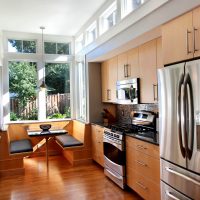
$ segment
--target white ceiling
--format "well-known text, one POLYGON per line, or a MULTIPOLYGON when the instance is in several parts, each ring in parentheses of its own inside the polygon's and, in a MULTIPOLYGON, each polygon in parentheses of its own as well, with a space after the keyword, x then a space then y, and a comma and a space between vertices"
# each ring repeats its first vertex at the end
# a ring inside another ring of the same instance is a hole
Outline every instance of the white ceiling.
POLYGON ((79 30, 96 11, 104 4, 106 0, 0 0, 0 31, 4 30, 9 31, 15 31, 36 33, 40 33, 42 31, 38 28, 41 26, 45 26, 45 34, 49 34, 64 35, 72 36, 76 34, 79 30))

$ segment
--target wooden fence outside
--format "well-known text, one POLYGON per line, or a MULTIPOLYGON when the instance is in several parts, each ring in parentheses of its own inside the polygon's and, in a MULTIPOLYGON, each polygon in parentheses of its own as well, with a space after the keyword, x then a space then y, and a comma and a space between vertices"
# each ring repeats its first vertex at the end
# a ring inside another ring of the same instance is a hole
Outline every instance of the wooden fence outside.
MULTIPOLYGON (((55 113, 59 113, 63 114, 66 113, 66 108, 67 110, 70 106, 70 93, 61 94, 57 93, 59 94, 51 95, 47 95, 46 98, 46 104, 47 116, 49 116, 55 113)), ((19 105, 19 99, 15 98, 11 98, 10 101, 10 111, 18 115, 19 116, 23 116, 24 118, 28 118, 33 115, 34 112, 38 112, 37 111, 38 100, 36 99, 27 103, 27 104, 24 108, 20 108, 19 105)))

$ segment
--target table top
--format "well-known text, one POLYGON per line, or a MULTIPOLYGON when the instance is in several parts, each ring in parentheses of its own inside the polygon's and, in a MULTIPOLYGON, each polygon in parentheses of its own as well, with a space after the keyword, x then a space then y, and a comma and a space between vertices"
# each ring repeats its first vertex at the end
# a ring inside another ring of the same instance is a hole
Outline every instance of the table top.
POLYGON ((66 130, 62 129, 55 129, 57 130, 42 131, 27 130, 28 134, 28 136, 33 137, 38 137, 42 136, 42 137, 46 136, 51 137, 59 135, 66 134, 67 132, 66 130))

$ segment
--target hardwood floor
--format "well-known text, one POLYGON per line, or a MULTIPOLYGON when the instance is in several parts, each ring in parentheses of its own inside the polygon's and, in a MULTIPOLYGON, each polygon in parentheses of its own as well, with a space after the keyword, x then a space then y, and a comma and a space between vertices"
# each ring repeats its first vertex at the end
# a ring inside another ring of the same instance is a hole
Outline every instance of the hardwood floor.
POLYGON ((140 200, 141 198, 136 194, 132 191, 128 190, 124 191, 122 190, 111 181, 104 176, 102 168, 95 164, 88 165, 76 167, 72 167, 63 157, 59 156, 51 156, 49 161, 49 174, 46 170, 46 163, 44 157, 32 158, 25 158, 25 175, 20 175, 9 177, 1 178, 0 183, 0 200, 68 200, 140 200))

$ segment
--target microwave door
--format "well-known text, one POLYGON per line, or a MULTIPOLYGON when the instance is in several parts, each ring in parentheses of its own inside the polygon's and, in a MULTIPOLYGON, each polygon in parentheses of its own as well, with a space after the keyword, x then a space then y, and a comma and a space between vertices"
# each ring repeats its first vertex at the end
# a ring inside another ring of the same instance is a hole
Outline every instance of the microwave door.
POLYGON ((186 112, 187 120, 186 131, 187 153, 187 165, 188 169, 200 175, 200 62, 199 60, 195 60, 187 63, 185 69, 185 73, 188 80, 186 80, 186 84, 185 88, 186 94, 185 99, 186 97, 186 112))
POLYGON ((181 80, 184 75, 184 63, 177 64, 167 67, 158 70, 159 106, 159 122, 160 144, 160 156, 164 159, 183 167, 186 168, 186 159, 184 154, 185 150, 185 143, 183 135, 183 128, 179 120, 184 120, 182 112, 183 109, 179 109, 177 107, 183 108, 183 86, 181 80))

